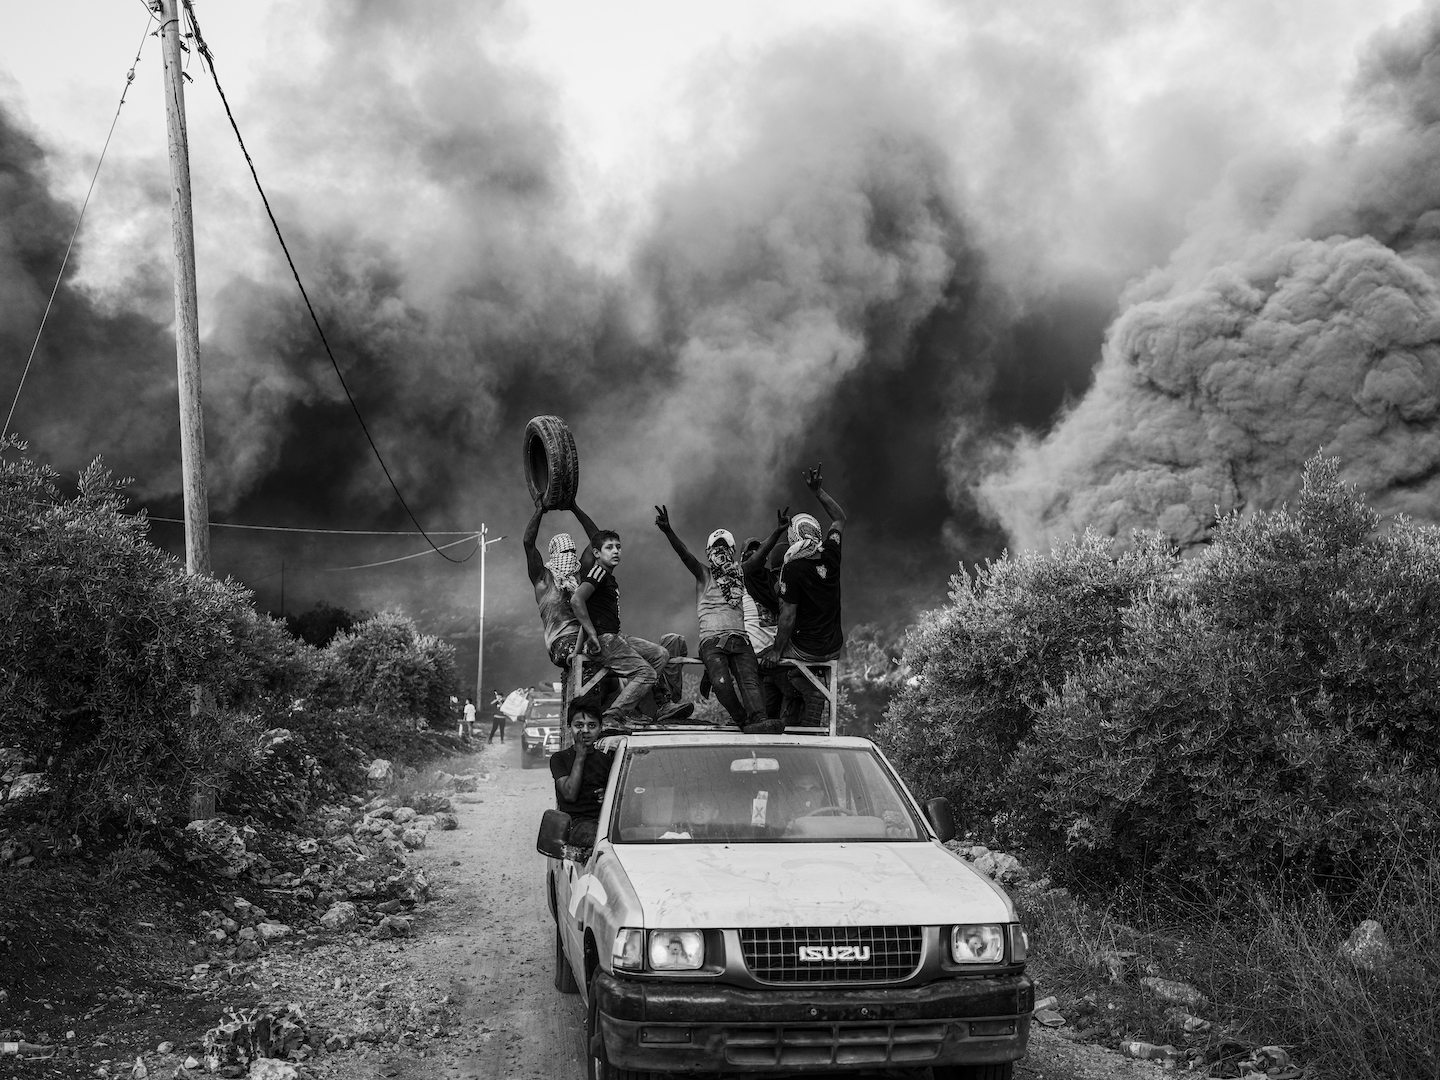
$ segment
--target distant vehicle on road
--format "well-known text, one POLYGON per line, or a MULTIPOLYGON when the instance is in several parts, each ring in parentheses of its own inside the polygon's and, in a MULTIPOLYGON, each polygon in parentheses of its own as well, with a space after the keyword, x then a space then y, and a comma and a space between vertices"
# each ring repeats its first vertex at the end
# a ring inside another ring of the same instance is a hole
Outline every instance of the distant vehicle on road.
POLYGON ((600 740, 614 756, 592 850, 564 843, 571 820, 558 810, 546 811, 536 846, 547 858, 545 888, 554 923, 555 985, 562 992, 584 995, 588 1080, 619 1080, 675 1073, 796 1075, 877 1070, 945 1080, 1011 1080, 1014 1062, 1025 1055, 1034 1003, 1034 984, 1025 971, 1028 941, 1006 893, 942 845, 955 831, 949 803, 937 798, 921 809, 877 747, 864 738, 745 734, 712 730, 645 732, 600 740))
POLYGON ((563 725, 563 703, 561 693, 533 691, 524 721, 521 740, 522 768, 533 768, 545 765, 549 757, 561 748, 561 733, 563 725))

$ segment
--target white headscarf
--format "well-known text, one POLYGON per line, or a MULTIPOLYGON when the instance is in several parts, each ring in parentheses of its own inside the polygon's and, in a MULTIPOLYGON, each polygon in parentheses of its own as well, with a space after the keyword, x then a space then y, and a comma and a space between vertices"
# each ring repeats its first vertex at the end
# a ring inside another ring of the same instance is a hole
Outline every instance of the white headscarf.
POLYGON ((813 559, 819 555, 823 541, 822 533, 818 520, 812 515, 801 513, 793 516, 790 522, 788 533, 790 544, 784 556, 784 563, 788 563, 797 558, 813 559))
POLYGON ((573 594, 578 587, 577 575, 580 563, 573 540, 568 533, 558 533, 549 541, 546 565, 555 579, 558 586, 567 594, 573 594))

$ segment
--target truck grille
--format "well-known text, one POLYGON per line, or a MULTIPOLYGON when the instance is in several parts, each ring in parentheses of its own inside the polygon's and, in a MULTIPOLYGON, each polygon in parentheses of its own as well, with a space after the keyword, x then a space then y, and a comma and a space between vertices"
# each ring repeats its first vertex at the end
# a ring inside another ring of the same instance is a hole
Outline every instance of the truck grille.
POLYGON ((835 1024, 732 1029, 725 1034, 725 1055, 728 1064, 755 1067, 808 1067, 872 1065, 912 1065, 932 1061, 940 1053, 946 1033, 945 1023, 898 1022, 870 1025, 835 1024))
POLYGON ((757 980, 775 983, 899 982, 911 976, 920 964, 922 935, 920 926, 881 926, 875 927, 744 928, 738 932, 746 965, 757 980), (812 949, 809 955, 825 957, 818 959, 801 959, 802 948, 812 949))

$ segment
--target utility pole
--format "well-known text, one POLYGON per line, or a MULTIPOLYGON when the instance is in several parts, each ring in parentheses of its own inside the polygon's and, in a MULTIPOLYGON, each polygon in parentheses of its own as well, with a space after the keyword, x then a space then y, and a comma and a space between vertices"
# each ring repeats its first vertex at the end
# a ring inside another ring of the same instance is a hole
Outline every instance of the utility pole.
POLYGON ((477 675, 475 687, 475 702, 478 710, 486 707, 482 697, 485 599, 486 553, 489 545, 504 539, 504 535, 486 540, 487 526, 482 524, 478 537, 480 557, 480 592, 479 625, 477 659, 477 675))
POLYGON ((158 0, 164 65, 168 144, 171 182, 173 243, 175 256, 174 289, 176 312, 175 335, 176 341, 187 573, 208 575, 211 571, 198 327, 196 271, 188 143, 184 104, 184 81, 180 11, 182 0, 158 0))

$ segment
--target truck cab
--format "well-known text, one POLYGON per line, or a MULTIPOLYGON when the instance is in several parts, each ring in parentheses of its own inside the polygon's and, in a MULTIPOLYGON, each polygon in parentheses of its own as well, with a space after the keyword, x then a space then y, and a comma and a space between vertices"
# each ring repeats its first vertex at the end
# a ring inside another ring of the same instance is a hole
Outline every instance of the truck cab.
POLYGON ((1005 893, 942 845, 955 831, 944 799, 920 807, 879 750, 867 739, 808 735, 753 736, 710 729, 609 736, 599 746, 614 755, 593 848, 567 846, 568 817, 548 810, 536 846, 547 856, 545 890, 555 926, 556 989, 582 994, 587 1014, 588 1076, 593 1080, 633 1080, 653 1074, 761 1075, 907 1070, 939 1080, 1003 1080, 1025 1052, 1035 991, 1025 969, 1027 938, 1005 893))

